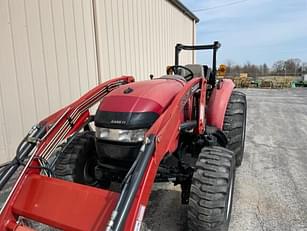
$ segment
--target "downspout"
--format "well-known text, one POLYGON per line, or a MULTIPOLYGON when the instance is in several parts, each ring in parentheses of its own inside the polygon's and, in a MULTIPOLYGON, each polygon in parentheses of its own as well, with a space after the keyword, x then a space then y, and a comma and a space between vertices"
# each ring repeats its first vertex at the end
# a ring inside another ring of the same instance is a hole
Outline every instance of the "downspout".
MULTIPOLYGON (((195 38, 196 40, 195 32, 195 28, 196 22, 194 18, 193 22, 192 31, 192 44, 194 47, 195 43, 195 38)), ((195 64, 195 52, 193 49, 192 54, 192 64, 195 64)))
POLYGON ((98 84, 102 83, 102 77, 101 68, 100 63, 101 65, 100 59, 100 55, 99 50, 100 52, 99 45, 99 40, 98 25, 97 23, 98 21, 96 0, 92 0, 93 19, 94 27, 93 29, 94 33, 95 44, 96 60, 97 70, 98 76, 98 84))

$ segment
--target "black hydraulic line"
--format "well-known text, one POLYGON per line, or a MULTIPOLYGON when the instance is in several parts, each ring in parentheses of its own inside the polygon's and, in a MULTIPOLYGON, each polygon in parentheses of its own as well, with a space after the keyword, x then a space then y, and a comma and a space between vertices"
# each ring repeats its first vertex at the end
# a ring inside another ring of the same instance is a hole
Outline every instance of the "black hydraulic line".
POLYGON ((128 183, 131 178, 131 176, 136 167, 138 162, 140 161, 141 155, 138 155, 136 159, 133 163, 131 167, 125 177, 122 182, 122 189, 126 184, 127 186, 127 181, 128 183))
POLYGON ((86 122, 76 130, 74 134, 67 139, 67 141, 61 150, 58 156, 54 159, 50 165, 50 168, 53 169, 56 162, 60 154, 64 152, 74 139, 75 139, 79 132, 87 126, 89 125, 89 123, 93 122, 95 116, 91 115, 92 116, 89 116, 86 122))
MULTIPOLYGON (((9 162, 6 162, 0 165, 0 171, 3 171, 2 169, 6 169, 4 168, 11 164, 10 160, 9 162)), ((1 172, 0 173, 1 175, 1 172)))
POLYGON ((182 131, 189 130, 193 129, 197 127, 197 121, 195 120, 190 120, 192 121, 188 121, 181 124, 179 128, 181 132, 182 131))
POLYGON ((37 141, 41 139, 46 133, 46 131, 45 127, 40 125, 35 125, 30 131, 17 148, 16 155, 12 161, 8 164, 5 167, 1 172, 0 177, 0 191, 15 172, 22 163, 24 159, 26 159, 33 149, 37 144, 37 141))
POLYGON ((142 147, 139 153, 140 158, 137 162, 133 172, 125 179, 127 179, 120 196, 120 198, 115 209, 112 214, 112 217, 110 221, 106 230, 113 231, 118 231, 122 230, 134 200, 136 194, 148 166, 149 161, 153 154, 155 149, 155 136, 151 135, 147 139, 144 149, 142 147))
MULTIPOLYGON (((44 126, 40 125, 35 125, 31 130, 18 146, 16 151, 16 155, 13 160, 0 167, 1 167, 0 178, 0 190, 1 190, 10 178, 22 163, 23 160, 27 158, 30 153, 37 144, 37 141, 41 139, 46 133, 46 130, 44 126)), ((72 141, 75 138, 79 131, 91 122, 94 121, 94 116, 90 116, 84 125, 80 127, 64 146, 62 151, 64 151, 66 148, 72 141)), ((44 167, 39 167, 41 168, 44 170, 44 167)))

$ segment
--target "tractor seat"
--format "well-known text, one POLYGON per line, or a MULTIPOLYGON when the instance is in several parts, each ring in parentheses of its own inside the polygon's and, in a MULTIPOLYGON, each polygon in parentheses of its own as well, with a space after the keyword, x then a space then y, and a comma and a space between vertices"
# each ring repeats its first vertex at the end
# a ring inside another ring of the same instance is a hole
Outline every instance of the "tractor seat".
MULTIPOLYGON (((194 75, 194 77, 206 77, 205 73, 204 72, 204 66, 199 64, 188 64, 184 66, 186 67, 192 71, 194 75)), ((184 74, 187 74, 187 71, 185 71, 186 73, 184 74)))
POLYGON ((210 69, 207 65, 203 65, 204 73, 205 78, 208 79, 209 79, 211 71, 211 67, 210 69))

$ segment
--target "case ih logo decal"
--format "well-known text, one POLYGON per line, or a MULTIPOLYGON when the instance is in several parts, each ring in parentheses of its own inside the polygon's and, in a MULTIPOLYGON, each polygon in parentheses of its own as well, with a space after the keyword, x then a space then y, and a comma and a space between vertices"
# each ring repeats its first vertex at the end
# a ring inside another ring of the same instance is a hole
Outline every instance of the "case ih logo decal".
POLYGON ((115 124, 126 124, 126 121, 116 120, 111 120, 110 123, 115 124))

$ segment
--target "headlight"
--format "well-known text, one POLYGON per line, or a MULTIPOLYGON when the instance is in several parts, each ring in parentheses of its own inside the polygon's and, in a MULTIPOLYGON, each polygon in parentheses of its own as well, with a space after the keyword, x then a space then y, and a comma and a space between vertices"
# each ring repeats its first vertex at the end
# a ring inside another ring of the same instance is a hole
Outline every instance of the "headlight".
POLYGON ((96 127, 96 137, 103 140, 117 141, 126 142, 142 142, 144 139, 145 134, 147 130, 147 129, 124 130, 120 129, 116 129, 102 128, 96 127))

